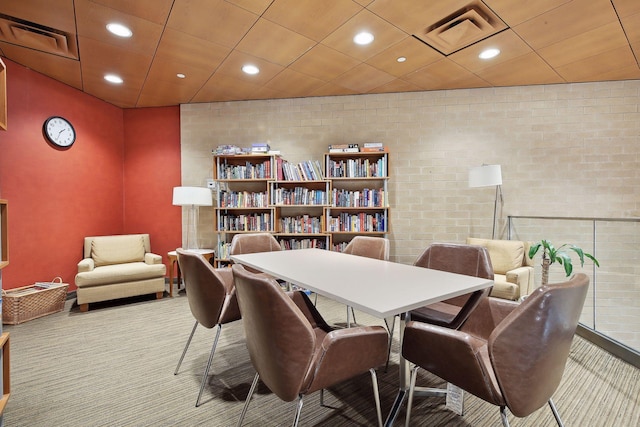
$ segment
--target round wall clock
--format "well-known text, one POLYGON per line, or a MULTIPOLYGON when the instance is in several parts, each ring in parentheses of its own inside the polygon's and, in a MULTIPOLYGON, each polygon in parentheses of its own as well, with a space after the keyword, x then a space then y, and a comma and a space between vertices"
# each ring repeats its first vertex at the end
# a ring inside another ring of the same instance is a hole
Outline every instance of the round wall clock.
POLYGON ((46 139, 55 146, 63 148, 68 148, 75 142, 76 136, 75 129, 69 121, 62 117, 56 116, 52 116, 45 120, 43 127, 43 132, 46 139))

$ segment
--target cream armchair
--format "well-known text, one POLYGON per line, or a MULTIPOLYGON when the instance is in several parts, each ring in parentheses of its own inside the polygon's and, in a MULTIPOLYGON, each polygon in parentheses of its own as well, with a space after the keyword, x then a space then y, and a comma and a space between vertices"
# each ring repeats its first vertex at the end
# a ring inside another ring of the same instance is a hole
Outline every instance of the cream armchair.
POLYGON ((521 297, 529 294, 535 289, 533 261, 529 259, 528 254, 530 243, 526 242, 511 240, 498 240, 475 238, 470 237, 466 239, 467 244, 483 246, 488 250, 495 276, 494 283, 490 296, 502 298, 510 300, 517 300, 521 297))
POLYGON ((155 293, 157 299, 162 299, 165 288, 165 276, 166 268, 160 255, 150 253, 150 240, 148 234, 106 236, 88 237, 84 238, 84 257, 78 264, 78 272, 75 278, 77 301, 81 311, 87 311, 90 303, 155 293))

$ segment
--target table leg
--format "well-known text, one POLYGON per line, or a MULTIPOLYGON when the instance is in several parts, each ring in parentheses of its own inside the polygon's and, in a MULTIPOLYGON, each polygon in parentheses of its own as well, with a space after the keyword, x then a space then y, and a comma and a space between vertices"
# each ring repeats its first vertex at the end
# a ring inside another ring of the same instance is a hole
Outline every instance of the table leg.
POLYGON ((173 260, 169 260, 169 296, 172 297, 173 297, 173 270, 174 262, 173 260))

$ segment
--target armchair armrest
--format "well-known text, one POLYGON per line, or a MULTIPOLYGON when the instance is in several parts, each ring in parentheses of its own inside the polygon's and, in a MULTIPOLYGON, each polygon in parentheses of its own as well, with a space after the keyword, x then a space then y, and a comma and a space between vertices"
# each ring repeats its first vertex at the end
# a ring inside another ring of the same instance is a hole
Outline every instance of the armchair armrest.
POLYGON ((91 258, 85 258, 80 261, 77 265, 78 269, 78 273, 86 272, 91 271, 95 268, 95 263, 93 259, 91 258))
POLYGON ((145 263, 150 265, 157 264, 161 264, 162 262, 162 257, 159 255, 151 253, 145 253, 144 260, 145 263))
POLYGON ((518 298, 531 293, 534 289, 534 268, 529 266, 523 266, 506 272, 505 277, 506 275, 507 282, 513 283, 518 285, 519 289, 519 293, 518 298))

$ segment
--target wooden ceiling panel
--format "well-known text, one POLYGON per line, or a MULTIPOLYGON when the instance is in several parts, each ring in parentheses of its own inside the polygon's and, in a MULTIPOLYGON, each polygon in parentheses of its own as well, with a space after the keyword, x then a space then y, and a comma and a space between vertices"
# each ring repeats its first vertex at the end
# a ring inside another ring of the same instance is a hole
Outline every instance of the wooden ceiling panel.
POLYGON ((315 41, 272 22, 262 18, 261 17, 237 46, 236 49, 240 51, 269 61, 283 66, 287 66, 293 62, 316 44, 315 41), (281 47, 274 50, 273 45, 281 47))
POLYGON ((618 21, 612 23, 558 42, 544 48, 539 49, 538 53, 543 58, 553 67, 559 67, 601 54, 622 47, 628 47, 628 43, 625 35, 618 21))
POLYGON ((634 79, 640 79, 640 69, 629 47, 625 46, 611 51, 609 51, 556 68, 557 72, 568 82, 581 82, 634 79), (609 66, 611 63, 616 64, 615 69, 609 66))
POLYGON ((76 34, 76 24, 74 6, 74 0, 2 0, 0 3, 0 13, 53 28, 64 32, 76 34))
MULTIPOLYGON (((336 0, 329 2, 309 0, 0 0, 0 13, 33 23, 15 30, 22 36, 0 42, 0 55, 121 107, 138 107, 232 100, 393 92, 586 81, 638 79, 640 46, 640 0, 538 0, 526 2, 507 0, 336 0), (38 52, 27 40, 37 40, 52 46, 72 43, 81 52, 79 60, 38 52), (106 23, 116 20, 129 25, 135 34, 131 39, 118 39, 105 32, 106 23), (375 38, 371 46, 358 46, 351 40, 360 29, 371 31, 375 38), (490 61, 480 61, 477 55, 482 48, 496 46, 502 54, 490 61), (126 82, 115 87, 102 79, 109 72, 118 73, 126 82), (418 39, 429 34, 431 43, 441 40, 451 48, 439 51, 418 39), (260 74, 252 76, 241 73, 241 67, 249 62, 261 68, 260 74), (186 79, 177 81, 175 73, 186 73, 186 79), (395 61, 401 56, 408 58, 404 63, 395 61)), ((6 22, 2 28, 6 38, 18 23, 6 22)))
POLYGON ((609 0, 574 0, 515 27, 514 31, 528 43, 533 49, 537 50, 558 42, 613 22, 617 22, 618 18, 609 0))
POLYGON ((475 73, 486 68, 493 67, 499 64, 506 63, 512 59, 532 52, 531 48, 519 37, 512 30, 506 30, 502 32, 466 48, 451 55, 448 58, 468 70, 475 73), (500 50, 500 55, 490 59, 479 59, 479 55, 484 49, 495 48, 500 50))
POLYGON ((332 83, 350 89, 363 93, 368 92, 380 86, 392 81, 396 78, 389 74, 379 70, 367 64, 362 63, 333 80, 332 83))
POLYGON ((82 90, 83 86, 81 73, 80 62, 76 60, 14 45, 0 42, 0 48, 5 56, 9 58, 13 61, 75 88, 82 90))
POLYGON ((279 0, 271 5, 262 17, 318 42, 322 40, 356 14, 362 10, 362 6, 358 5, 351 0, 336 0, 328 1, 306 0, 279 0))
POLYGON ((465 82, 469 82, 470 87, 483 87, 488 85, 487 83, 451 60, 445 58, 404 76, 403 79, 420 87, 426 90, 431 90, 440 89, 450 84, 459 87, 465 82))
POLYGON ((480 78, 494 86, 511 86, 566 83, 542 58, 540 58, 536 53, 533 52, 504 61, 489 67, 484 68, 476 73, 480 78))
POLYGON ((326 82, 296 71, 289 69, 285 69, 265 85, 265 87, 275 90, 288 97, 303 97, 308 93, 316 90, 323 86, 326 82))
POLYGON ((521 2, 523 1, 515 2, 512 0, 484 0, 482 1, 501 17, 504 22, 513 27, 552 10, 573 0, 540 0, 521 2))
POLYGON ((423 33, 425 29, 468 5, 473 0, 433 0, 427 1, 405 0, 375 0, 368 8, 372 12, 406 32, 408 34, 416 34, 423 33))
POLYGON ((159 42, 163 30, 163 26, 143 19, 135 16, 126 14, 92 2, 87 0, 78 0, 76 3, 76 12, 78 20, 78 36, 87 38, 110 44, 117 46, 121 49, 148 54, 155 51, 159 42), (132 37, 128 38, 119 37, 109 32, 106 28, 105 22, 116 22, 124 25, 131 29, 133 33, 132 37))
POLYGON ((259 17, 247 10, 229 3, 223 0, 175 0, 168 22, 167 26, 205 40, 211 41, 232 49, 239 42, 254 24, 259 17))
POLYGON ((237 51, 233 51, 220 66, 215 74, 222 74, 230 76, 240 81, 244 81, 248 84, 253 85, 264 85, 284 69, 284 67, 242 52, 237 51), (259 74, 251 75, 247 74, 242 71, 242 67, 247 64, 256 65, 260 70, 259 74))
POLYGON ((352 18, 347 22, 322 41, 323 44, 354 58, 364 61, 406 38, 406 34, 401 31, 396 27, 383 20, 367 10, 363 10, 352 18), (364 46, 358 45, 352 41, 354 36, 363 31, 368 31, 375 35, 375 39, 371 44, 364 46))
POLYGON ((360 61, 321 44, 318 44, 293 63, 289 68, 325 81, 327 82, 360 64, 360 61))
MULTIPOLYGON (((120 12, 140 18, 163 26, 166 22, 170 11, 173 4, 173 0, 137 0, 133 1, 129 0, 90 0, 90 1, 120 12)), ((76 7, 80 1, 88 1, 86 0, 75 0, 76 7)))
POLYGON ((194 67, 200 70, 204 70, 210 76, 230 53, 230 49, 209 41, 197 38, 188 34, 177 31, 173 29, 167 28, 163 34, 155 57, 161 57, 167 60, 171 60, 188 67, 194 67))
POLYGON ((393 45, 366 61, 366 63, 397 77, 404 75, 437 61, 443 58, 443 55, 426 44, 411 36, 408 36, 398 43, 393 45), (398 62, 399 57, 407 58, 404 62, 398 62))

